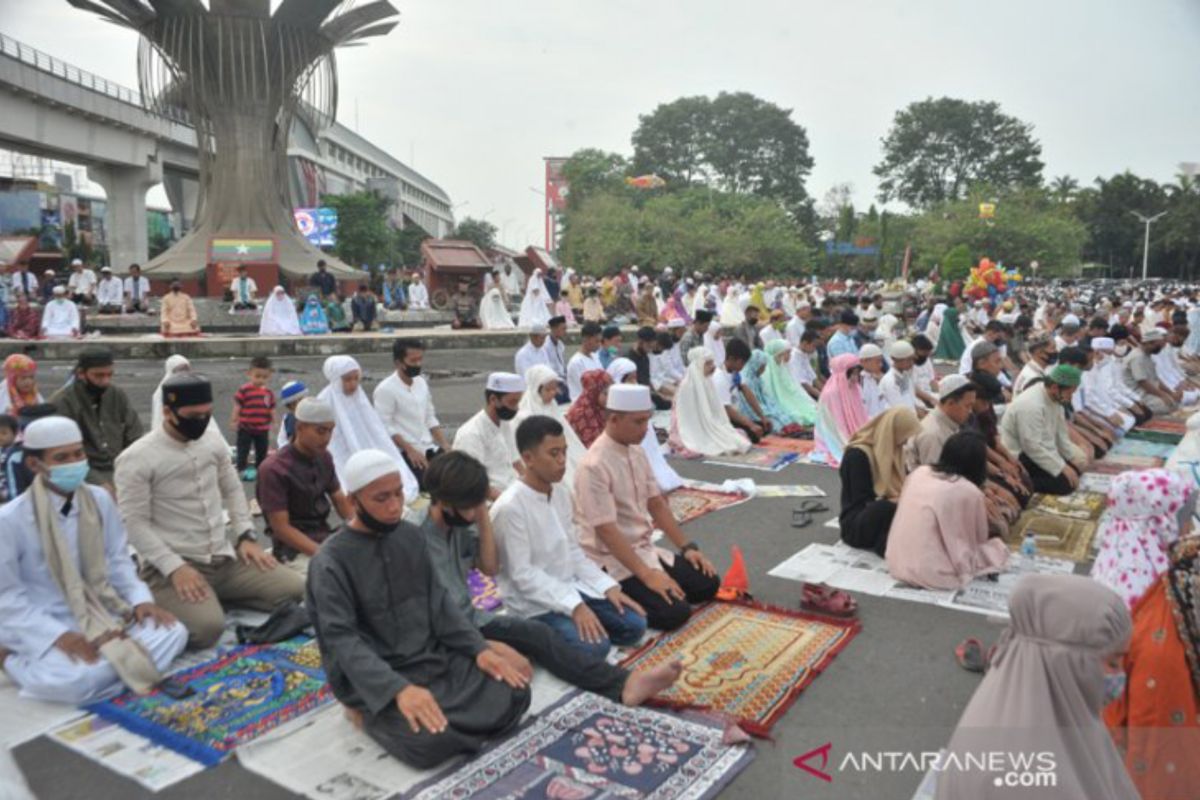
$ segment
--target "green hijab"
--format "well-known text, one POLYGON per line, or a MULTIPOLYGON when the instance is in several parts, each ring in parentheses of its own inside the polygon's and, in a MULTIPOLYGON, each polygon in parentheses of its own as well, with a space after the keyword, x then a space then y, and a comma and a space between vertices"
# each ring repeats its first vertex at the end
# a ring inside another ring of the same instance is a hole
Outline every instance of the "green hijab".
POLYGON ((777 362, 776 356, 789 348, 788 342, 780 339, 775 339, 767 343, 765 349, 767 356, 767 368, 763 378, 763 386, 772 400, 800 424, 806 426, 815 425, 818 411, 815 401, 798 384, 786 366, 777 362))

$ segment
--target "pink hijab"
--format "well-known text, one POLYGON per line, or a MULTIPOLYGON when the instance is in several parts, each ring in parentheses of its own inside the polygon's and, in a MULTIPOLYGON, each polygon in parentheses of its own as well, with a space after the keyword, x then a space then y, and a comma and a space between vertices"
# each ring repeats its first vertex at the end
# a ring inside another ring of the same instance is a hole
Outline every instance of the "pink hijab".
POLYGON ((833 358, 830 362, 831 377, 820 393, 819 405, 831 413, 839 431, 847 440, 855 434, 857 430, 868 422, 868 418, 859 384, 850 380, 847 374, 854 368, 860 366, 859 356, 852 354, 843 354, 833 358))

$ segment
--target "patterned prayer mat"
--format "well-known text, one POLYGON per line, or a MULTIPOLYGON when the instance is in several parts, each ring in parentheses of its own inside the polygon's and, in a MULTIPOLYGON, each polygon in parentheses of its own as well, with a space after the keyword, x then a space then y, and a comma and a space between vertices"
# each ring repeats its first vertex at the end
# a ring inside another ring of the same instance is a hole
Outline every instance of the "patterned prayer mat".
POLYGON ((1177 445, 1182 441, 1184 434, 1180 433, 1135 428, 1129 431, 1125 436, 1126 441, 1138 441, 1172 445, 1177 445))
POLYGON ((142 697, 129 692, 87 707, 92 712, 125 728, 206 765, 216 765, 241 744, 332 700, 315 638, 299 637, 278 644, 240 646, 213 660, 175 674, 172 678, 191 687, 195 694, 177 701, 156 690, 142 697))
POLYGON ((495 580, 476 569, 471 569, 468 574, 468 587, 472 604, 476 608, 482 611, 494 611, 502 605, 502 600, 495 580))
POLYGON ((730 716, 750 734, 764 736, 796 697, 858 633, 862 625, 856 620, 842 620, 754 604, 714 602, 698 608, 682 628, 659 636, 627 658, 622 664, 630 670, 680 660, 685 671, 678 682, 652 700, 653 704, 679 708, 702 708, 730 716))
POLYGON ((1105 458, 1091 463, 1087 468, 1086 472, 1092 472, 1109 475, 1115 475, 1126 471, 1156 468, 1163 465, 1165 459, 1158 457, 1123 455, 1114 455, 1110 453, 1105 458))
POLYGON ((1115 444, 1110 450, 1107 456, 1129 456, 1166 458, 1170 456, 1175 449, 1175 445, 1155 442, 1136 440, 1127 438, 1115 444))
POLYGON ((1098 529, 1098 522, 1090 519, 1076 519, 1049 513, 1039 513, 1031 508, 1022 513, 1012 528, 1008 541, 1012 551, 1018 551, 1027 532, 1033 531, 1037 545, 1037 555, 1065 559, 1076 562, 1087 561, 1090 556, 1090 547, 1098 529))
POLYGON ((1025 512, 1046 514, 1087 521, 1098 520, 1107 506, 1107 496, 1103 493, 1093 491, 1077 490, 1071 494, 1061 496, 1041 494, 1034 494, 1025 512))
POLYGON ((498 800, 512 798, 560 798, 564 800, 607 800, 649 798, 685 798, 703 800, 716 796, 754 757, 752 746, 722 744, 723 728, 705 720, 693 720, 648 709, 626 707, 594 694, 575 691, 541 713, 523 728, 460 765, 419 786, 406 795, 411 800, 498 800))
POLYGON ((681 524, 691 521, 711 512, 746 502, 750 497, 737 493, 729 493, 698 489, 685 486, 671 491, 667 496, 670 507, 677 521, 681 524))
POLYGON ((724 455, 705 459, 704 464, 753 469, 765 471, 777 471, 799 459, 796 453, 758 447, 753 447, 744 454, 724 455))
POLYGON ((1130 432, 1141 431, 1158 432, 1176 434, 1182 437, 1187 432, 1186 417, 1179 419, 1171 417, 1161 418, 1156 417, 1141 425, 1130 432))
POLYGON ((812 439, 802 439, 774 436, 766 436, 761 439, 758 445, 759 447, 806 455, 812 453, 816 442, 812 439))

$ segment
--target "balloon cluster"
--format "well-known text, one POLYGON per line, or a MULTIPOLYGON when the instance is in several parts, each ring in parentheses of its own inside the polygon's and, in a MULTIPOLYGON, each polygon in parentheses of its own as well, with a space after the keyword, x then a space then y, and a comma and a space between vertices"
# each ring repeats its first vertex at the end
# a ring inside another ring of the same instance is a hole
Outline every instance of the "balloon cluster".
POLYGON ((1009 291, 1008 276, 1001 266, 986 258, 982 258, 977 266, 972 269, 964 288, 966 296, 976 300, 986 298, 993 300, 1007 295, 1009 291))

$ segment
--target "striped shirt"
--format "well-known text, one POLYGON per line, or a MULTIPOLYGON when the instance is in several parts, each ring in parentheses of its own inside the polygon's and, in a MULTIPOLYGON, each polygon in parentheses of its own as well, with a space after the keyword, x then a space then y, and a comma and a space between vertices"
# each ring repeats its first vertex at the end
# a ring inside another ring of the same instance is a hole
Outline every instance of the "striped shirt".
POLYGON ((272 423, 275 400, 273 392, 268 387, 258 387, 251 383, 245 383, 236 394, 234 400, 239 409, 238 420, 238 429, 250 433, 259 433, 268 432, 272 423))

